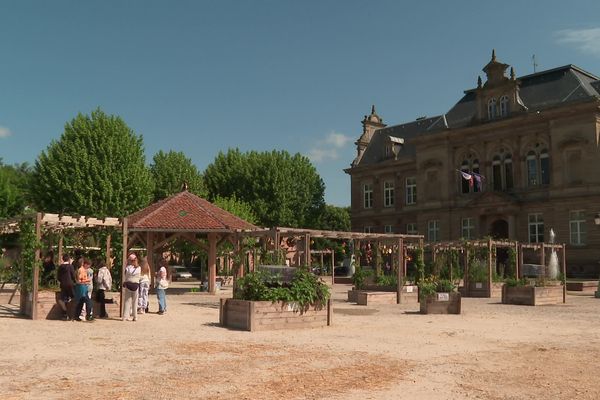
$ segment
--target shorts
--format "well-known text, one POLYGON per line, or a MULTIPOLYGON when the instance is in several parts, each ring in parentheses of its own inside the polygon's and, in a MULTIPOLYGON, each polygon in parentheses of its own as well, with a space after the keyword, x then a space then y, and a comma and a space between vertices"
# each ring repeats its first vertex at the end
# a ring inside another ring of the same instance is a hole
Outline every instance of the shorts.
POLYGON ((61 300, 66 303, 70 301, 70 300, 74 298, 74 291, 72 286, 70 287, 61 288, 60 293, 60 300, 61 300))

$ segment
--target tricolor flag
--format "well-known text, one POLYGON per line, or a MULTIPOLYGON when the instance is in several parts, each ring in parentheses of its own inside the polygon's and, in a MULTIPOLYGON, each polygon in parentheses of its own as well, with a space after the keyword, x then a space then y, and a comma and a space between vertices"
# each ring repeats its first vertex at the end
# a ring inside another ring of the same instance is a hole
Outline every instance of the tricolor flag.
POLYGON ((460 170, 458 170, 460 173, 463 179, 467 180, 469 182, 469 186, 472 187, 473 187, 473 175, 464 171, 460 170))
POLYGON ((485 179, 485 177, 479 174, 472 172, 474 173, 471 173, 473 177, 477 183, 478 188, 481 190, 483 190, 483 182, 485 179))

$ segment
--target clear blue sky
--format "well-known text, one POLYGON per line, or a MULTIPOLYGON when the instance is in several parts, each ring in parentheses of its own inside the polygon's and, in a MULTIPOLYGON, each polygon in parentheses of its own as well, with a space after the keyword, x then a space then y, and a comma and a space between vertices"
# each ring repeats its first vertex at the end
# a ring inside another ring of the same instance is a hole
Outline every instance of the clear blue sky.
POLYGON ((0 2, 0 157, 7 163, 33 162, 52 140, 59 139, 65 123, 79 112, 88 113, 96 107, 121 116, 137 134, 143 134, 148 164, 158 150, 184 151, 202 171, 219 152, 235 146, 244 151, 281 149, 310 156, 326 185, 326 202, 337 205, 350 205, 349 177, 343 172, 355 155, 354 143, 361 131, 360 121, 374 103, 387 124, 396 124, 445 112, 461 97, 463 90, 473 88, 494 47, 499 60, 514 66, 518 77, 533 72, 531 56, 535 53, 540 71, 571 63, 598 75, 600 71, 600 1, 489 2, 475 1, 434 1, 412 2, 390 1, 258 1, 19 1, 0 2))

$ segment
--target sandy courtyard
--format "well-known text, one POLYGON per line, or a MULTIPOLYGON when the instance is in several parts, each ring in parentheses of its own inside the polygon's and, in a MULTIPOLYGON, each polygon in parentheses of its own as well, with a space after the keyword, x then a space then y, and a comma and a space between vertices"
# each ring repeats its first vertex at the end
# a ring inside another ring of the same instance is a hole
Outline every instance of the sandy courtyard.
POLYGON ((204 294, 171 294, 168 298, 168 313, 142 315, 136 323, 102 319, 94 322, 32 321, 12 317, 13 308, 0 305, 0 399, 206 399, 210 398, 227 399, 600 399, 600 387, 597 378, 600 361, 600 300, 587 296, 569 296, 566 305, 533 307, 503 305, 492 299, 463 299, 463 314, 458 316, 425 316, 417 314, 418 305, 356 306, 345 302, 346 285, 335 285, 334 325, 330 328, 252 333, 224 329, 218 326, 218 299, 204 294))

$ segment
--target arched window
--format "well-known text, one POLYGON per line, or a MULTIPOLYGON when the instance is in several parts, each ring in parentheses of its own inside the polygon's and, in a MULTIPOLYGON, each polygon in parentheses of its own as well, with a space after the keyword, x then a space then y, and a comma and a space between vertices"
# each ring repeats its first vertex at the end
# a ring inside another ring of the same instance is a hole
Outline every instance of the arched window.
POLYGON ((500 100, 500 116, 503 117, 507 117, 509 113, 509 100, 507 96, 502 96, 500 100))
POLYGON ((526 161, 527 177, 527 182, 529 186, 533 186, 546 185, 550 184, 550 158, 547 149, 543 149, 538 152, 532 150, 527 153, 526 161))
POLYGON ((489 120, 493 120, 496 116, 496 99, 494 98, 492 98, 488 100, 488 118, 489 120))
POLYGON ((504 156, 504 170, 505 186, 504 186, 506 190, 511 190, 514 188, 513 177, 513 169, 511 153, 504 156))
POLYGON ((480 168, 478 159, 472 159, 471 156, 467 156, 462 162, 459 170, 471 176, 470 180, 464 178, 462 174, 460 177, 461 183, 461 193, 466 194, 476 192, 480 192, 482 187, 482 182, 476 178, 474 174, 480 175, 480 168))
POLYGON ((540 153, 539 157, 540 165, 540 170, 541 184, 544 185, 548 185, 550 182, 550 168, 549 155, 547 150, 543 149, 540 153))
POLYGON ((492 164, 492 177, 493 183, 492 181, 494 191, 502 191, 503 187, 502 176, 502 169, 501 160, 500 156, 496 155, 493 159, 492 164))

